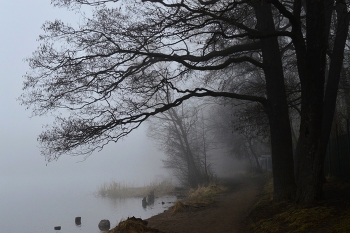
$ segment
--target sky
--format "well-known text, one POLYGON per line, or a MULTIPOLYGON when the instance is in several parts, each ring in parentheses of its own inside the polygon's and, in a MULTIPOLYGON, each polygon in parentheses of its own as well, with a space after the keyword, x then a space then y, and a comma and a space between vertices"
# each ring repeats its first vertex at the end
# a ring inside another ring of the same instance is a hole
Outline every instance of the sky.
POLYGON ((76 23, 80 16, 63 8, 55 8, 50 4, 50 0, 0 0, 0 137, 0 181, 6 183, 15 179, 24 181, 28 185, 48 182, 57 184, 66 182, 83 183, 93 188, 103 183, 113 180, 124 182, 134 185, 143 185, 168 175, 162 167, 161 159, 164 159, 164 154, 157 150, 154 143, 146 135, 147 126, 143 126, 136 131, 131 133, 126 139, 115 144, 109 144, 103 151, 94 153, 83 162, 83 157, 61 156, 59 160, 47 164, 44 157, 40 155, 39 145, 36 138, 42 130, 42 126, 53 121, 48 117, 30 117, 32 113, 23 106, 16 100, 22 92, 23 75, 30 69, 24 59, 30 56, 38 46, 37 37, 42 33, 41 26, 46 20, 62 19, 66 22, 76 23))

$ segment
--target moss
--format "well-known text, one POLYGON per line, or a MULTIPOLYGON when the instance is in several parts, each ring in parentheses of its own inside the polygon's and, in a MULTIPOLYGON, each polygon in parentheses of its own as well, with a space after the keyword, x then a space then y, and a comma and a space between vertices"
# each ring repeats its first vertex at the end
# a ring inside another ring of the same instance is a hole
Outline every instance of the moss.
POLYGON ((342 214, 339 218, 334 218, 333 221, 333 229, 330 229, 326 232, 331 233, 343 233, 350 232, 350 210, 343 213, 342 214))
MULTIPOLYGON (((311 208, 297 207, 293 205, 285 203, 275 203, 275 204, 271 202, 269 207, 266 208, 265 214, 270 213, 268 218, 262 218, 258 221, 250 225, 251 229, 255 232, 289 232, 293 233, 310 232, 310 230, 320 227, 320 223, 322 223, 335 216, 335 209, 328 207, 313 207, 311 208), (283 210, 279 213, 275 213, 279 210, 283 210)), ((261 209, 258 211, 262 211, 261 209)))
POLYGON ((350 232, 350 204, 349 200, 350 192, 350 184, 346 183, 340 183, 337 181, 332 181, 325 185, 325 192, 327 199, 318 203, 314 206, 310 207, 301 206, 291 202, 274 202, 271 198, 271 180, 265 186, 264 192, 260 200, 255 205, 249 215, 247 223, 248 227, 252 232, 261 233, 289 232, 292 233, 314 232, 337 233, 350 232))

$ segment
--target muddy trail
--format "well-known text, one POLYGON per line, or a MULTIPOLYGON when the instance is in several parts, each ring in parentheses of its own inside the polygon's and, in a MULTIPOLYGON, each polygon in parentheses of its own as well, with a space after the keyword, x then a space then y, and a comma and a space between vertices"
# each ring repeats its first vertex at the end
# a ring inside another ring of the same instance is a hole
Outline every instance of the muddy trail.
POLYGON ((245 233, 245 221, 248 214, 253 206, 259 198, 262 189, 263 183, 262 179, 257 177, 253 178, 242 175, 234 178, 222 180, 221 183, 229 189, 226 192, 217 196, 211 204, 189 208, 184 211, 175 213, 170 209, 160 214, 147 219, 149 227, 154 228, 166 233, 211 233, 215 232, 222 233, 245 233))

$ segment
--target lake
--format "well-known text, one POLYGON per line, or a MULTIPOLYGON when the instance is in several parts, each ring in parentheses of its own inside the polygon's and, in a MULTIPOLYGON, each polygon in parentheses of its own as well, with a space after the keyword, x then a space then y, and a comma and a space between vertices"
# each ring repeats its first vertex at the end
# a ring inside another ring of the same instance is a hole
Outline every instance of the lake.
POLYGON ((0 232, 13 233, 58 233, 99 233, 98 224, 101 219, 108 219, 111 223, 112 228, 122 220, 133 216, 145 219, 162 212, 170 207, 176 201, 176 197, 172 196, 157 197, 153 206, 142 207, 142 198, 113 199, 96 197, 94 193, 97 188, 63 183, 55 184, 39 184, 31 180, 26 181, 24 177, 21 181, 17 181, 0 179, 1 192, 0 193, 0 232), (81 217, 81 226, 75 226, 75 217, 81 217), (61 230, 54 230, 54 226, 61 226, 61 230))

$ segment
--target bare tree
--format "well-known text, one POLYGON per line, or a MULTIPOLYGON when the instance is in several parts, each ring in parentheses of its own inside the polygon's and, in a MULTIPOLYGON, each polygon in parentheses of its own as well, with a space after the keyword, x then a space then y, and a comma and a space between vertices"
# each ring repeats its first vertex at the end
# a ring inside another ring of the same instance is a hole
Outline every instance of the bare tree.
POLYGON ((198 143, 205 142, 205 138, 198 138, 198 131, 197 127, 198 121, 198 109, 181 106, 167 110, 169 111, 161 113, 152 120, 150 121, 149 128, 149 135, 156 140, 167 156, 167 160, 163 160, 165 167, 173 170, 180 181, 185 185, 195 188, 199 185, 206 183, 208 181, 207 177, 208 173, 209 165, 206 160, 206 155, 202 156, 201 152, 206 153, 207 148, 203 144, 203 147, 198 143))
POLYGON ((235 98, 261 103, 269 120, 274 183, 274 199, 289 199, 296 195, 299 203, 311 203, 322 196, 322 165, 333 118, 345 44, 348 32, 349 18, 347 1, 324 0, 266 1, 251 0, 247 1, 225 0, 206 1, 198 0, 175 1, 155 0, 117 2, 113 0, 51 0, 57 6, 77 7, 84 5, 92 7, 93 15, 76 27, 70 26, 58 20, 45 23, 43 27, 45 33, 39 37, 41 44, 28 61, 32 70, 25 75, 24 92, 21 99, 23 104, 32 109, 34 115, 41 115, 63 109, 68 111, 69 116, 63 118, 58 114, 55 123, 38 137, 48 160, 56 159, 63 153, 89 153, 104 146, 107 142, 116 141, 126 135, 150 117, 179 105, 189 98, 206 96, 235 98), (220 90, 201 85, 197 86, 187 85, 195 77, 203 77, 211 70, 223 70, 241 64, 252 66, 262 70, 266 83, 266 95, 245 95, 220 90), (291 44, 301 86, 301 115, 296 174, 297 193, 294 178, 292 138, 288 110, 281 46, 285 41, 291 44), (156 101, 155 94, 167 85, 175 92, 174 101, 168 104, 156 101), (165 71, 169 74, 166 79, 159 76, 156 65, 161 62, 169 65, 165 71), (329 46, 330 29, 332 20, 335 26, 334 46, 329 46), (326 63, 327 51, 329 51, 329 71, 326 78, 326 63))
MULTIPOLYGON (((179 106, 160 113, 152 119, 149 119, 149 136, 156 140, 160 146, 160 149, 164 151, 167 156, 167 160, 163 160, 165 167, 173 170, 180 181, 185 185, 195 188, 199 185, 210 182, 213 175, 210 166, 207 160, 210 143, 207 136, 206 129, 204 125, 203 110, 196 105, 183 103, 179 106), (203 117, 200 118, 200 109, 203 117)), ((169 104, 173 102, 173 91, 168 87, 158 92, 156 97, 158 101, 162 100, 164 104, 169 104)), ((167 73, 159 73, 163 78, 167 78, 167 73)), ((158 70, 162 70, 160 66, 158 70)))

